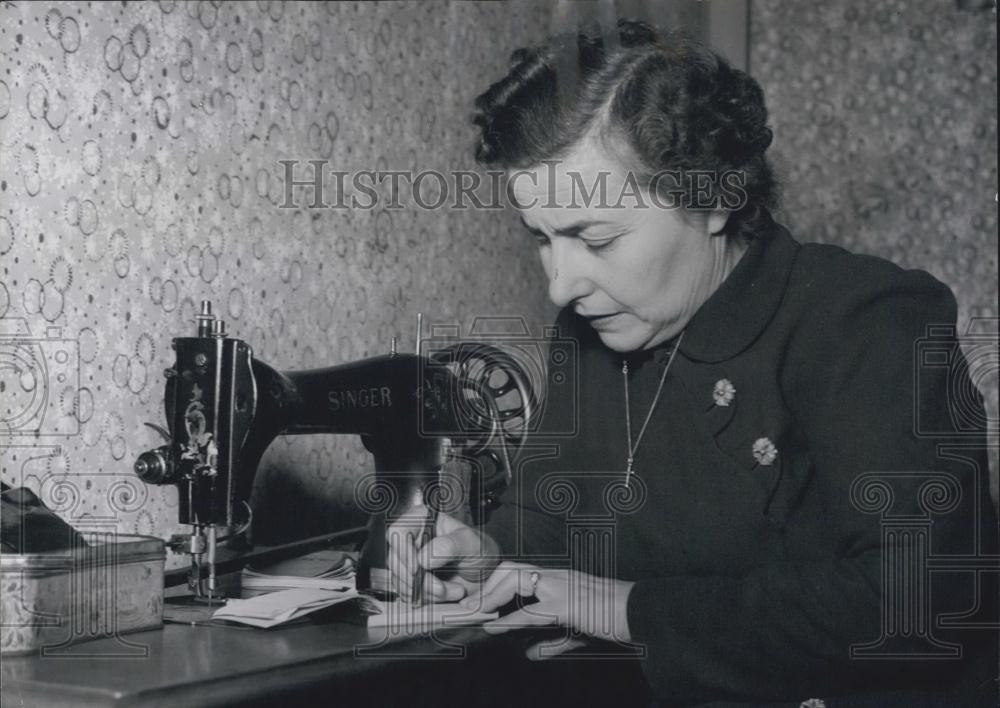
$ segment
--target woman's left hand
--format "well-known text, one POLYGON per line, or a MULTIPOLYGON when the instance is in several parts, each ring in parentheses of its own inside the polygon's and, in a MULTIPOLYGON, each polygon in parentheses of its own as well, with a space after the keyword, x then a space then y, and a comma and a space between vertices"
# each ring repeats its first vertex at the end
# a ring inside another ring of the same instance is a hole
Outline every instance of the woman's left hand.
MULTIPOLYGON (((595 576, 571 570, 548 569, 522 563, 504 562, 499 564, 477 593, 473 593, 460 602, 465 608, 491 612, 513 600, 516 595, 537 598, 538 602, 483 625, 488 632, 501 633, 515 628, 556 625, 570 628, 579 633, 614 642, 629 642, 631 638, 627 614, 627 601, 634 582, 595 576)), ((582 642, 565 639, 534 646, 529 652, 530 658, 544 658, 581 646, 582 642)))

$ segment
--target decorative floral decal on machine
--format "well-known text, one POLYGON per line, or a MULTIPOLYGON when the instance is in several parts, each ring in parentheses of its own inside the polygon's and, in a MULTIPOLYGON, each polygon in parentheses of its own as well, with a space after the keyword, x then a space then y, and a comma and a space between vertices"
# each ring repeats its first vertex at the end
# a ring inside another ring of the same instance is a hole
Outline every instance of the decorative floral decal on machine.
POLYGON ((202 389, 196 383, 192 387, 191 400, 185 410, 184 417, 188 440, 181 455, 181 459, 196 460, 194 473, 208 476, 217 476, 218 448, 212 433, 206 430, 207 424, 202 401, 202 389))

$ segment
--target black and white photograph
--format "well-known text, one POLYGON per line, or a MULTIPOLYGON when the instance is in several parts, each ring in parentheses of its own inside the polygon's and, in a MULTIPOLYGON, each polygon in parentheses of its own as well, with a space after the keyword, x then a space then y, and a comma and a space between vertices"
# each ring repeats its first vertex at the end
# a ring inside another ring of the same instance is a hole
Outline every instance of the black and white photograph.
POLYGON ((0 704, 5 708, 322 706, 411 707, 992 708, 1000 704, 1000 315, 998 303, 997 17, 995 0, 404 0, 334 2, 279 0, 0 0, 0 704))

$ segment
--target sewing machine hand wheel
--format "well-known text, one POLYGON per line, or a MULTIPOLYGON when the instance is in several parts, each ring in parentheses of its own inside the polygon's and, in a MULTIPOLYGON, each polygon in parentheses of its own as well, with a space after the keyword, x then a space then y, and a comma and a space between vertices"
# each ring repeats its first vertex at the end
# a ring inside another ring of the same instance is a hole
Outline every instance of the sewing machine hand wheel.
POLYGON ((524 446, 537 411, 537 404, 527 373, 512 355, 495 347, 467 341, 438 351, 432 357, 436 362, 448 365, 458 379, 461 398, 456 408, 461 428, 468 435, 463 442, 464 453, 477 462, 473 466, 472 489, 479 494, 479 499, 469 500, 476 524, 496 506, 512 479, 512 461, 524 446))

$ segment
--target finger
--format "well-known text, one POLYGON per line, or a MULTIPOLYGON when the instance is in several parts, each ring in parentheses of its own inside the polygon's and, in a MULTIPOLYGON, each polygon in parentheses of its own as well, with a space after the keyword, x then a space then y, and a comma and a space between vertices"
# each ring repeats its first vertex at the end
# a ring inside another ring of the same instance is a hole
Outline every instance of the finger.
POLYGON ((408 567, 408 560, 406 556, 406 547, 409 541, 409 537, 405 530, 399 529, 390 529, 388 533, 388 559, 398 567, 400 571, 410 570, 408 567))
POLYGON ((479 587, 476 591, 470 593, 468 597, 462 603, 465 607, 481 606, 483 602, 483 598, 494 593, 504 582, 509 582, 511 572, 522 565, 508 561, 505 561, 500 563, 479 587))
POLYGON ((468 526, 447 513, 439 512, 438 515, 435 529, 436 535, 441 536, 447 535, 456 531, 469 528, 468 526))
POLYGON ((557 623, 557 616, 553 613, 539 612, 534 605, 530 612, 525 609, 518 610, 498 619, 485 623, 482 627, 491 634, 503 633, 512 629, 552 625, 557 623))
POLYGON ((515 562, 505 561, 500 563, 487 580, 483 584, 481 594, 486 595, 493 592, 497 588, 505 583, 516 582, 520 572, 535 570, 534 566, 515 562))
POLYGON ((534 589, 530 579, 532 572, 536 572, 536 567, 523 564, 511 564, 502 571, 498 567, 484 585, 479 597, 481 611, 490 612, 510 602, 516 595, 531 597, 534 593, 534 589))
POLYGON ((424 593, 423 597, 426 602, 457 602, 466 596, 466 588, 459 583, 452 581, 448 581, 438 578, 432 574, 428 573, 425 577, 424 582, 424 593))
POLYGON ((450 534, 436 536, 418 550, 417 561, 422 567, 431 570, 439 568, 460 557, 459 541, 450 534))
POLYGON ((439 513, 435 532, 437 537, 454 536, 462 540, 462 547, 465 557, 477 556, 475 557, 485 556, 495 560, 499 552, 496 542, 480 529, 475 529, 456 519, 444 513, 439 513))
POLYGON ((526 652, 526 657, 532 661, 538 661, 543 660, 586 646, 586 642, 579 639, 565 637, 557 640, 549 640, 538 642, 529 646, 526 652))
POLYGON ((478 534, 466 527, 443 535, 437 536, 420 549, 419 561, 422 566, 429 569, 437 569, 454 562, 474 558, 480 555, 480 546, 478 534))
POLYGON ((511 571, 511 562, 501 562, 493 571, 490 575, 480 586, 477 590, 470 592, 468 597, 462 601, 462 605, 468 608, 476 606, 481 607, 484 596, 493 593, 502 581, 508 577, 511 571))

